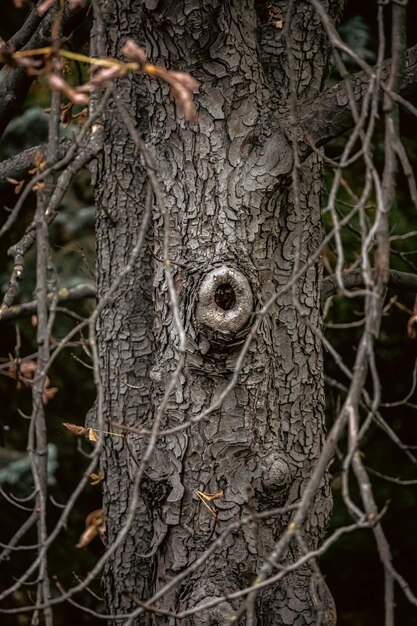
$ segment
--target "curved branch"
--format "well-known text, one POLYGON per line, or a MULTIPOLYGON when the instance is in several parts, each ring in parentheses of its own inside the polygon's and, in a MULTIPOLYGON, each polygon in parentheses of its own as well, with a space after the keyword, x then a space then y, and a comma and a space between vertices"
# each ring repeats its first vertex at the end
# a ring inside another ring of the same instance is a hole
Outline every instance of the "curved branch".
MULTIPOLYGON (((21 108, 25 100, 28 91, 33 81, 34 77, 28 75, 26 69, 5 67, 2 71, 3 74, 0 86, 0 135, 2 135, 9 122, 21 108)), ((23 49, 32 49, 41 47, 50 42, 53 17, 53 12, 48 12, 41 22, 33 35, 23 49)), ((64 35, 69 35, 72 31, 84 18, 88 8, 75 9, 77 10, 65 11, 63 18, 62 25, 64 35)))
MULTIPOLYGON (((18 49, 24 46, 34 34, 39 25, 43 18, 39 13, 36 5, 28 15, 24 23, 18 31, 7 41, 6 46, 9 49, 13 50, 18 49)), ((41 0, 39 0, 38 5, 41 5, 41 0)))
MULTIPOLYGON (((59 289, 57 303, 60 304, 78 300, 96 297, 96 292, 93 286, 85 284, 86 285, 80 285, 71 289, 65 288, 59 289)), ((12 306, 7 309, 0 318, 0 322, 7 321, 14 321, 36 313, 37 309, 37 300, 12 306)), ((47 299, 49 304, 55 296, 55 294, 48 294, 47 299)))
MULTIPOLYGON (((354 121, 348 98, 344 81, 340 81, 336 85, 324 92, 312 103, 308 103, 300 113, 300 126, 304 134, 307 144, 319 147, 345 132, 354 126, 354 121)), ((407 51, 405 72, 399 92, 400 96, 409 96, 417 93, 417 44, 407 51)), ((369 87, 369 74, 365 70, 349 77, 356 102, 359 106, 369 87)), ((380 78, 385 82, 389 76, 391 60, 389 59, 384 64, 380 78)), ((381 89, 381 105, 383 91, 381 89)))
MULTIPOLYGON (((408 292, 417 292, 417 275, 412 273, 403 272, 395 270, 390 270, 387 286, 396 289, 408 292)), ((364 288, 364 282, 362 270, 355 270, 351 271, 347 271, 343 273, 343 284, 346 289, 364 288)), ((329 296, 336 295, 339 290, 335 274, 324 278, 321 295, 321 301, 322 307, 329 296)))
MULTIPOLYGON (((42 144, 27 149, 7 159, 0 163, 0 190, 8 185, 12 184, 9 179, 13 179, 20 181, 26 177, 28 170, 34 167, 37 153, 46 154, 47 144, 42 144)), ((60 160, 65 156, 69 148, 73 143, 73 141, 69 139, 65 139, 60 143, 58 156, 60 160)))

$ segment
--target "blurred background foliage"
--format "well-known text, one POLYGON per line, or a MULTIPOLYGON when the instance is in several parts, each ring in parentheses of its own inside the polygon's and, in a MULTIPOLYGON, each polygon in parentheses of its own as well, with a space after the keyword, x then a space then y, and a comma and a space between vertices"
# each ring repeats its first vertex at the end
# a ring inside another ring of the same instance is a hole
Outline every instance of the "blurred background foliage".
MULTIPOLYGON (((364 462, 370 473, 379 510, 386 508, 383 525, 392 550, 393 562, 415 593, 417 589, 417 537, 415 530, 417 511, 417 485, 402 485, 380 477, 372 472, 411 481, 417 479, 417 465, 390 438, 374 420, 361 447, 364 462)), ((381 416, 402 442, 416 448, 408 453, 417 452, 417 394, 414 389, 416 370, 417 342, 407 335, 407 323, 412 312, 416 295, 388 289, 386 305, 379 339, 376 343, 376 363, 381 385, 381 416), (382 406, 391 403, 395 406, 382 406)), ((340 626, 379 626, 384 623, 383 569, 380 563, 373 535, 365 530, 344 536, 321 560, 321 566, 336 601, 340 626)), ((416 208, 411 202, 406 178, 399 167, 395 202, 391 217, 391 268, 408 272, 417 273, 417 231, 416 208)), ((325 321, 327 338, 350 368, 353 364, 362 328, 361 322, 364 316, 363 299, 335 296, 327 303, 325 321)), ((377 49, 377 2, 362 3, 348 0, 343 22, 339 30, 343 39, 370 64, 375 60, 377 49)), ((364 179, 364 165, 360 160, 344 171, 336 208, 340 218, 347 214, 362 191, 364 179)), ((343 400, 343 392, 339 385, 347 386, 348 381, 330 355, 325 351, 327 418, 330 425, 343 400)), ((334 506, 331 529, 352 523, 343 501, 341 491, 341 464, 337 457, 331 465, 334 506)), ((360 252, 359 220, 355 218, 343 232, 342 238, 345 255, 345 269, 349 269, 358 259, 360 252)), ((417 120, 410 113, 402 111, 400 123, 403 142, 415 171, 417 148, 417 120)), ((396 593, 396 624, 417 625, 417 608, 409 603, 397 586, 396 593)), ((384 160, 384 129, 382 120, 376 130, 374 144, 374 161, 378 171, 382 172, 384 160)), ((409 3, 407 9, 407 46, 415 45, 417 34, 413 26, 417 19, 417 3, 409 3)), ((341 157, 348 135, 339 138, 326 147, 326 155, 332 158, 341 157)), ((325 250, 325 274, 333 271, 337 261, 336 247, 332 245, 325 250)), ((327 166, 323 202, 325 208, 333 177, 333 171, 327 166)), ((323 222, 327 232, 332 228, 331 215, 324 211, 323 222)), ((351 493, 354 503, 360 503, 357 487, 352 479, 351 493)), ((387 50, 390 43, 390 23, 387 19, 386 28, 387 50)), ((371 200, 366 209, 368 217, 373 217, 374 206, 371 200)), ((351 72, 358 70, 345 56, 344 61, 351 72)), ((340 442, 340 449, 343 453, 347 443, 340 442)), ((369 376, 368 389, 371 394, 373 387, 369 376)), ((332 74, 330 83, 336 79, 332 74)))
MULTIPOLYGON (((31 319, 23 319, 15 323, 0 323, 0 485, 12 497, 22 498, 17 509, 3 497, 1 504, 1 541, 6 542, 29 515, 32 486, 26 450, 28 421, 25 417, 30 411, 30 388, 17 386, 8 369, 9 355, 28 356, 36 351, 36 334, 31 319)), ((79 337, 54 363, 50 372, 51 384, 59 390, 46 406, 50 447, 50 530, 88 462, 89 443, 77 439, 61 425, 64 421, 82 425, 95 396, 92 374, 79 337)), ((381 334, 377 344, 376 362, 381 381, 382 403, 395 403, 407 397, 407 402, 381 408, 382 417, 404 443, 417 446, 416 410, 417 396, 413 389, 417 353, 415 340, 407 337, 407 323, 413 308, 415 296, 389 290, 381 334)), ((368 531, 358 531, 341 539, 320 561, 336 602, 340 626, 380 626, 383 622, 383 573, 372 534, 368 531)), ((71 287, 94 282, 94 202, 88 173, 86 169, 77 176, 64 199, 58 216, 50 230, 56 274, 51 277, 51 285, 71 287)), ((417 592, 417 536, 415 532, 417 485, 403 486, 374 474, 375 495, 380 510, 387 506, 383 524, 392 547, 394 564, 417 592)), ((90 485, 80 498, 70 517, 68 525, 51 550, 50 571, 66 589, 93 566, 102 549, 98 538, 81 551, 75 547, 83 530, 86 516, 101 505, 100 485, 90 485)), ((34 82, 24 109, 10 124, 0 143, 0 159, 5 159, 26 148, 46 142, 49 93, 43 82, 34 82)), ((417 259, 416 207, 411 205, 406 177, 400 172, 391 223, 392 227, 392 268, 416 273, 417 259)), ((335 297, 326 306, 326 335, 348 366, 352 366, 361 331, 360 321, 363 317, 363 299, 335 297)), ((371 471, 401 479, 417 479, 416 464, 374 422, 363 444, 364 463, 371 471)), ((374 62, 377 47, 376 14, 377 3, 348 0, 340 32, 345 41, 370 63, 374 62)), ((344 171, 343 184, 338 195, 337 210, 341 218, 349 211, 363 186, 363 164, 359 161, 344 171)), ((34 196, 28 199, 16 225, 3 239, 0 258, 0 284, 3 291, 8 281, 10 266, 6 251, 23 233, 34 212, 34 196)), ((330 356, 326 352, 327 416, 330 425, 343 400, 343 387, 348 382, 330 356)), ((2 0, 0 10, 0 35, 6 42, 24 20, 25 10, 16 10, 11 0, 2 0)), ((351 521, 341 498, 341 466, 337 458, 331 468, 335 504, 331 525, 334 529, 351 521)), ((29 550, 17 552, 0 566, 0 588, 7 586, 27 565, 35 552, 29 550)), ((404 142, 411 162, 415 164, 417 155, 417 120, 404 111, 400 116, 404 142)), ((343 232, 346 270, 354 264, 360 252, 359 224, 354 221, 343 232)), ((67 605, 56 607, 56 624, 100 624, 104 623, 67 605)), ((34 300, 35 255, 28 256, 19 302, 34 300)), ((417 609, 409 604, 398 589, 396 593, 398 624, 417 625, 417 609)), ((89 20, 74 32, 70 45, 74 50, 88 53, 89 20)), ((417 3, 408 3, 408 45, 416 44, 417 3)), ((73 320, 66 314, 59 313, 52 333, 57 341, 72 327, 73 320)), ((4 215, 17 199, 13 186, 0 190, 0 209, 4 215)), ((383 168, 383 123, 376 131, 375 161, 378 168, 383 168)), ((338 255, 332 244, 324 253, 325 273, 333 272, 338 255)), ((333 158, 340 156, 346 141, 345 135, 326 147, 326 154, 333 158)), ((66 73, 77 83, 85 79, 85 69, 76 64, 67 64, 66 73)), ((71 310, 78 315, 89 315, 94 304, 91 300, 71 304, 71 310)), ((30 624, 28 614, 0 618, 1 624, 30 624)), ((31 596, 29 587, 27 594, 19 592, 11 598, 10 605, 25 605, 31 596)), ((324 209, 334 173, 328 166, 323 193, 324 209)), ((36 544, 36 534, 34 528, 25 535, 24 545, 36 544)), ((324 210, 324 228, 332 228, 330 215, 324 210)), ((71 124, 61 131, 69 137, 77 128, 71 124)), ((352 500, 360 501, 352 481, 352 500)), ((351 71, 358 69, 345 57, 345 62, 351 71)), ((98 608, 96 598, 90 597, 91 606, 98 608)), ((374 209, 371 201, 367 209, 371 217, 374 209)), ((387 22, 386 37, 389 46, 389 26, 387 22)), ((338 79, 331 74, 328 85, 338 79)), ((99 593, 99 581, 92 587, 99 593)))
MULTIPOLYGON (((9 496, 25 499, 17 502, 23 511, 1 497, 0 541, 6 543, 28 516, 33 501, 29 499, 33 489, 29 461, 26 450, 29 421, 24 417, 31 412, 31 388, 19 385, 8 374, 9 355, 25 357, 36 352, 36 331, 29 317, 18 321, 0 324, 0 466, 0 486, 9 496)), ((51 385, 58 388, 58 392, 46 406, 50 462, 48 467, 50 496, 48 516, 51 531, 61 512, 61 508, 78 483, 89 460, 86 455, 90 453, 92 444, 77 438, 62 426, 63 422, 83 424, 87 410, 93 405, 95 394, 92 372, 88 367, 89 359, 80 343, 82 337, 76 337, 72 345, 58 356, 50 371, 51 385)), ((64 199, 50 232, 56 274, 51 274, 51 287, 74 287, 81 284, 94 284, 95 243, 94 234, 94 202, 89 173, 86 168, 77 175, 64 199)), ((90 512, 101 507, 101 486, 90 484, 80 497, 70 516, 67 528, 59 535, 50 552, 51 575, 67 588, 77 583, 77 577, 86 575, 104 549, 98 538, 83 550, 75 547, 85 527, 85 519, 90 512)), ((44 143, 47 139, 50 93, 43 81, 34 81, 23 109, 9 125, 0 142, 0 161, 28 148, 44 143)), ((18 240, 31 220, 35 209, 35 201, 33 193, 24 206, 17 224, 2 240, 0 260, 0 286, 3 294, 7 284, 11 265, 6 253, 8 247, 18 240)), ((6 588, 26 567, 37 551, 30 550, 17 552, 0 564, 0 589, 6 588)), ((16 10, 10 0, 2 0, 0 8, 0 36, 6 41, 22 24, 26 10, 16 10)), ((54 610, 56 626, 72 624, 93 624, 97 621, 66 603, 54 610)), ((18 302, 34 300, 36 258, 34 249, 28 256, 18 302)), ((88 53, 89 23, 76 30, 70 44, 74 50, 88 53)), ((54 339, 58 341, 74 326, 74 320, 66 314, 58 313, 53 332, 54 339)), ((7 208, 13 207, 17 197, 13 184, 0 191, 0 209, 5 217, 7 208)), ((79 64, 67 64, 65 69, 68 82, 84 81, 87 73, 79 64)), ((30 614, 1 615, 0 623, 9 626, 30 624, 30 614)), ((94 300, 71 303, 70 308, 76 315, 87 316, 93 311, 94 300)), ((24 606, 32 601, 30 585, 27 592, 19 591, 10 598, 9 606, 24 606)), ((36 530, 33 526, 21 543, 25 545, 37 544, 36 530)), ((62 128, 62 135, 70 137, 78 131, 77 120, 62 128)), ((99 609, 101 603, 86 593, 86 605, 99 609)), ((98 580, 91 588, 100 593, 100 585, 98 580)), ((79 106, 74 113, 82 111, 79 106)))

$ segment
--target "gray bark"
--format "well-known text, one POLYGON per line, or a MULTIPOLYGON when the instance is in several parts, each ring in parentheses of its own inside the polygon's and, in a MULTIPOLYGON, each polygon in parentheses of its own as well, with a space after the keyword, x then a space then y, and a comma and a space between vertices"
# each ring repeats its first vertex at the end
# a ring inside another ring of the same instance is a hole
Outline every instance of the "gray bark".
MULTIPOLYGON (((127 36, 146 43, 150 60, 173 70, 187 71, 200 81, 197 123, 193 126, 181 120, 166 87, 155 81, 122 79, 116 89, 135 117, 156 160, 171 225, 170 252, 181 317, 187 336, 185 366, 166 411, 163 428, 178 426, 215 402, 232 377, 240 348, 259 311, 272 294, 287 284, 295 270, 316 252, 322 240, 320 213, 321 166, 316 155, 308 156, 298 168, 298 191, 290 179, 295 154, 285 135, 276 125, 277 112, 299 141, 295 112, 300 103, 314 100, 321 91, 329 53, 322 25, 308 2, 294 2, 290 16, 287 2, 275 3, 282 10, 283 32, 250 2, 163 2, 119 0, 102 3, 107 54, 118 56, 127 36), (295 77, 296 101, 291 105, 291 77, 295 77), (255 315, 239 315, 249 307, 255 315)), ((321 346, 308 324, 320 325, 321 267, 314 265, 269 310, 261 322, 235 386, 217 411, 196 426, 159 440, 142 484, 136 519, 126 542, 114 555, 105 573, 104 586, 109 612, 121 612, 133 607, 126 590, 145 600, 195 560, 228 525, 244 516, 298 500, 319 454, 324 434, 323 372, 321 346), (214 493, 224 490, 224 497, 215 501, 217 519, 199 502, 194 490, 214 493)), ((145 256, 100 318, 99 342, 105 394, 105 417, 134 427, 152 425, 152 417, 178 361, 178 332, 174 323, 163 268, 163 220, 156 209, 145 256)), ((141 160, 113 108, 107 111, 104 128, 104 153, 96 174, 98 294, 104 294, 125 263, 142 219, 145 181, 141 160)), ((284 516, 244 527, 228 537, 226 544, 199 570, 162 599, 162 608, 178 612, 214 597, 248 586, 289 520, 284 516)), ((331 602, 318 593, 308 566, 257 597, 257 625, 284 624, 299 626, 316 623, 320 612, 323 625, 336 623, 331 602)), ((107 539, 110 543, 123 523, 136 466, 131 451, 139 458, 146 441, 132 435, 126 439, 108 437, 103 460, 107 539)), ((317 547, 325 532, 332 504, 327 480, 316 497, 303 538, 308 548, 317 547)), ((228 601, 210 612, 183 620, 182 625, 221 624, 240 604, 228 601)), ((136 622, 174 624, 175 619, 146 616, 136 622)), ((300 555, 293 544, 288 560, 300 555)), ((336 13, 341 3, 331 3, 336 13)))
MULTIPOLYGON (((133 426, 144 423, 151 413, 149 398, 151 384, 149 377, 154 352, 153 325, 154 310, 152 298, 153 263, 150 245, 148 241, 141 260, 121 285, 114 299, 105 308, 100 319, 98 333, 104 396, 104 418, 133 426)), ((99 296, 105 293, 127 263, 143 219, 144 191, 145 174, 140 165, 140 159, 123 123, 117 116, 114 102, 111 102, 104 118, 104 149, 95 174, 97 213, 96 221, 97 243, 97 292, 99 296)), ((140 597, 149 597, 153 588, 153 568, 151 559, 143 559, 138 555, 147 553, 153 534, 153 508, 148 503, 146 486, 142 483, 142 491, 134 523, 126 541, 113 555, 104 572, 103 586, 109 609, 114 613, 123 613, 131 608, 131 602, 124 592, 133 591, 140 597)), ((108 436, 102 463, 106 479, 103 505, 106 512, 108 542, 110 543, 125 522, 136 467, 130 451, 122 439, 108 436)), ((137 40, 142 36, 141 15, 136 2, 124 3, 101 2, 101 7, 104 29, 106 33, 106 54, 120 58, 121 43, 129 35, 137 40)), ((121 79, 117 87, 123 99, 136 114, 140 128, 146 121, 146 89, 136 79, 121 79)), ((97 54, 104 54, 100 47, 100 35, 96 35, 97 54)), ((134 455, 141 453, 132 442, 134 455)))

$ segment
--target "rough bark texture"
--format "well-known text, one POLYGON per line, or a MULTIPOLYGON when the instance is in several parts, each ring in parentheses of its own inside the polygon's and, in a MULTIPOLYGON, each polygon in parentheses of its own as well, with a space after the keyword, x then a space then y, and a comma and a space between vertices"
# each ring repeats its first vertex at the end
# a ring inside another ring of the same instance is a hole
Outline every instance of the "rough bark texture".
MULTIPOLYGON (((104 396, 104 419, 120 421, 131 426, 142 424, 151 411, 149 401, 150 385, 149 374, 153 357, 153 312, 152 293, 153 265, 150 247, 148 243, 141 260, 121 285, 115 297, 104 310, 100 319, 98 335, 104 396)), ((97 291, 99 296, 105 294, 127 263, 143 219, 145 194, 144 189, 145 174, 140 165, 140 158, 112 101, 106 112, 104 123, 104 148, 95 179, 97 208, 97 291)), ((144 484, 135 520, 127 539, 112 557, 105 570, 103 587, 109 608, 114 613, 123 613, 132 606, 124 591, 134 591, 139 597, 149 597, 153 588, 153 572, 151 560, 139 556, 149 551, 153 531, 153 508, 148 502, 146 489, 144 484)), ((122 439, 108 436, 102 463, 106 479, 104 496, 109 544, 125 522, 129 502, 132 496, 132 484, 137 467, 127 446, 122 439)), ((101 2, 103 28, 106 34, 106 54, 120 57, 120 42, 131 36, 140 41, 142 35, 141 14, 136 1, 120 3, 101 2)), ((118 82, 118 92, 138 120, 138 127, 143 131, 146 126, 146 91, 140 81, 130 78, 118 82)), ((131 450, 136 457, 139 453, 133 440, 131 450)))
MULTIPOLYGON (((188 71, 199 80, 198 121, 193 127, 181 120, 165 86, 150 81, 148 145, 157 162, 171 225, 170 253, 181 315, 187 338, 185 366, 168 406, 163 427, 177 426, 213 403, 232 377, 240 347, 259 309, 321 245, 320 207, 321 168, 315 155, 306 158, 298 172, 298 202, 291 181, 293 149, 275 123, 277 109, 285 121, 291 116, 290 88, 293 75, 296 88, 296 104, 317 98, 326 72, 328 49, 322 26, 308 2, 294 2, 289 16, 288 2, 275 3, 274 10, 281 12, 284 29, 277 29, 264 4, 249 1, 207 2, 197 0, 162 2, 121 0, 102 3, 108 54, 118 55, 127 36, 146 43, 150 60, 174 70, 188 71), (233 315, 249 301, 255 316, 233 315)), ((143 482, 135 526, 107 569, 104 588, 111 613, 130 607, 123 590, 131 590, 144 600, 195 560, 229 523, 253 511, 262 511, 298 500, 319 453, 323 436, 324 407, 321 346, 307 324, 320 325, 321 268, 314 266, 264 316, 233 391, 228 394, 220 409, 194 427, 159 441, 143 482), (224 490, 224 497, 216 501, 217 519, 198 500, 195 490, 214 493, 224 490)), ((105 390, 105 417, 136 426, 149 425, 178 360, 178 333, 174 323, 162 264, 163 226, 161 216, 155 211, 151 261, 148 253, 141 271, 133 272, 101 319, 99 341, 105 390)), ((98 291, 104 293, 125 262, 141 220, 144 178, 139 158, 111 109, 105 120, 105 148, 97 179, 98 291)), ((275 518, 237 531, 205 565, 164 598, 161 606, 175 612, 249 585, 289 519, 275 518)), ((257 624, 315 625, 321 599, 308 567, 258 597, 257 624)), ((116 438, 107 441, 105 459, 105 502, 109 542, 123 523, 135 465, 123 440, 116 438)), ((308 548, 316 547, 324 534, 331 507, 329 488, 325 482, 315 501, 304 538, 308 548)), ((186 625, 220 624, 239 604, 224 603, 214 610, 180 622, 186 625)), ((139 85, 123 79, 117 87, 134 115, 144 110, 139 85)), ((175 624, 175 620, 147 616, 137 623, 175 624)), ((331 605, 322 617, 322 625, 336 623, 331 605)), ((131 437, 135 453, 140 454, 138 438, 131 437)), ((289 559, 300 553, 294 544, 289 559)))

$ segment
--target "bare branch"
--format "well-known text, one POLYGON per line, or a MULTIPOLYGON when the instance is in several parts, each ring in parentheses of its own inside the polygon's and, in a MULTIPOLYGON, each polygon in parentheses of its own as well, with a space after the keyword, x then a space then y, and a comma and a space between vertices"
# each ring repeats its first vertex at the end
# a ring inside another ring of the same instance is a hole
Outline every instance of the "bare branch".
MULTIPOLYGON (((390 270, 387 283, 387 286, 397 290, 417 293, 417 275, 412 273, 402 272, 395 270, 390 270)), ((345 288, 351 290, 365 287, 365 283, 362 270, 343 271, 342 276, 343 283, 345 288)), ((336 277, 333 275, 325 278, 323 283, 321 299, 323 307, 328 297, 337 294, 338 288, 336 277)))
MULTIPOLYGON (((0 137, 12 118, 21 109, 29 89, 33 81, 34 77, 28 74, 26 69, 18 67, 14 69, 10 68, 3 68, 4 77, 0 84, 0 137)), ((22 49, 31 49, 38 48, 50 42, 52 24, 54 19, 53 12, 49 12, 43 19, 33 35, 22 49)), ((69 35, 76 26, 85 18, 86 12, 86 8, 82 7, 74 11, 65 11, 63 19, 63 33, 69 35)))
MULTIPOLYGON (((341 81, 318 97, 314 102, 306 104, 299 114, 301 127, 304 133, 306 144, 318 147, 323 146, 336 137, 351 129, 354 125, 355 121, 348 103, 345 81, 341 81)), ((399 88, 399 94, 406 97, 417 93, 417 46, 414 46, 407 51, 405 72, 399 88)), ((372 67, 367 71, 363 71, 353 76, 349 77, 352 84, 355 100, 359 108, 368 90, 370 78, 374 71, 372 67)), ((389 59, 383 65, 381 77, 384 82, 388 80, 390 72, 391 63, 389 59)), ((381 108, 384 90, 382 88, 379 93, 381 108)))
MULTIPOLYGON (((2 189, 13 184, 9 179, 13 179, 20 183, 27 176, 28 170, 33 169, 37 155, 46 153, 46 144, 41 144, 41 145, 30 148, 10 158, 0 162, 0 189, 2 189)), ((65 139, 60 142, 58 155, 59 159, 64 158, 73 142, 71 139, 65 139)))
MULTIPOLYGON (((56 294, 57 298, 57 303, 61 304, 74 301, 91 298, 96 298, 96 292, 94 287, 90 285, 80 285, 73 288, 60 288, 56 294)), ((37 306, 37 301, 32 301, 9 307, 0 319, 0 321, 14 321, 29 316, 36 312, 37 306)), ((50 305, 55 294, 48 294, 47 301, 50 305)))

